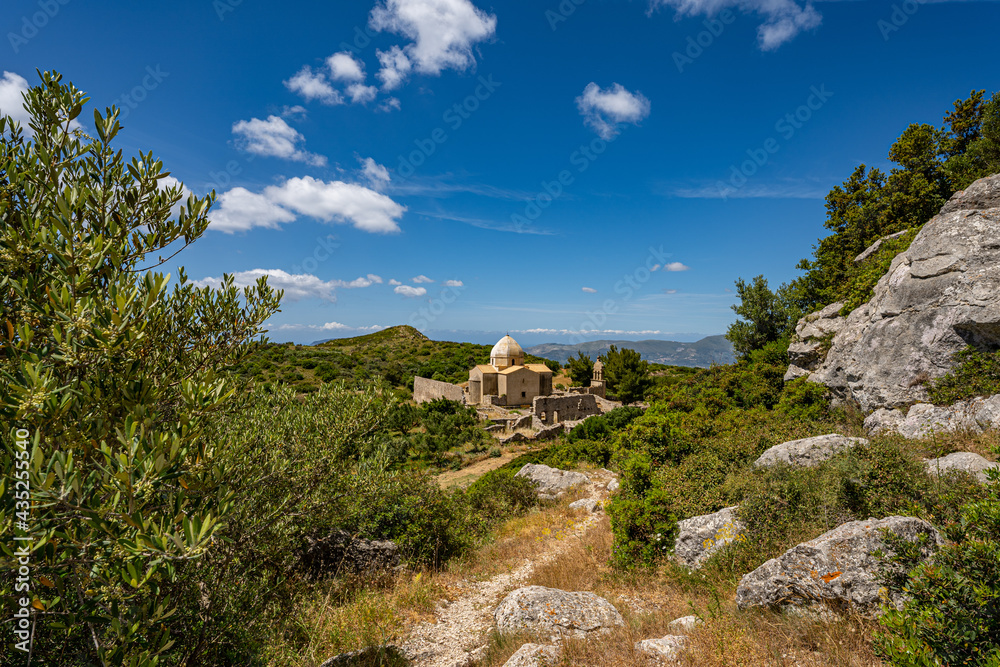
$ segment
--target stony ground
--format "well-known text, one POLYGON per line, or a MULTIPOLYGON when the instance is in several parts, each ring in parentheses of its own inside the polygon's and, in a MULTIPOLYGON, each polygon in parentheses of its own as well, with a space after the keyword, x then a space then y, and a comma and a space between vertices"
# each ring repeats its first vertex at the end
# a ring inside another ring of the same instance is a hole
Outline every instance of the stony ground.
MULTIPOLYGON (((460 592, 454 601, 440 600, 435 615, 435 621, 417 624, 410 629, 409 635, 401 644, 404 651, 417 667, 461 667, 475 660, 485 647, 487 635, 493 624, 492 612, 508 593, 524 584, 537 567, 551 561, 566 550, 574 540, 578 540, 602 517, 602 513, 591 513, 582 518, 569 533, 560 539, 550 539, 544 551, 526 560, 514 569, 483 581, 462 580, 456 584, 460 592)), ((591 483, 582 497, 590 497, 602 502, 607 501, 606 485, 614 476, 604 470, 590 473, 591 483)))

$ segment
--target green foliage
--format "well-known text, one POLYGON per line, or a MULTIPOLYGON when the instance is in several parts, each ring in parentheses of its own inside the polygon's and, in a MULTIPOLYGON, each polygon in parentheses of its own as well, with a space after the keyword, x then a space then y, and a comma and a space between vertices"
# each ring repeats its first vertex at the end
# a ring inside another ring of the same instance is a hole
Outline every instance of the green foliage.
POLYGON ((934 665, 1000 665, 1000 482, 994 481, 987 496, 963 506, 961 513, 961 535, 957 541, 941 548, 932 561, 917 564, 906 577, 887 583, 907 593, 908 598, 901 610, 889 609, 880 620, 884 630, 876 636, 876 645, 883 657, 897 665, 917 666, 934 665))
POLYGON ((841 314, 845 316, 871 299, 874 293, 874 289, 878 282, 888 271, 894 258, 908 248, 918 233, 918 229, 911 229, 898 238, 884 241, 875 254, 859 264, 852 262, 845 270, 845 287, 840 291, 845 305, 841 310, 841 314))
MULTIPOLYGON (((240 292, 227 276, 219 289, 193 287, 181 270, 172 290, 167 277, 151 270, 165 262, 160 253, 182 249, 205 233, 212 198, 189 197, 174 218, 170 209, 183 198, 180 186, 161 188, 168 174, 151 153, 127 160, 112 145, 120 130, 117 109, 94 113, 96 139, 70 127, 89 98, 48 71, 25 98, 33 135, 31 139, 8 117, 0 118, 0 311, 5 331, 0 340, 0 403, 6 451, 12 452, 13 428, 27 429, 31 438, 27 477, 32 492, 32 580, 53 583, 33 590, 36 608, 33 664, 153 665, 185 631, 176 610, 185 604, 182 575, 214 546, 234 504, 229 485, 235 474, 219 460, 220 449, 208 436, 212 416, 226 406, 235 388, 213 369, 242 359, 281 298, 262 281, 240 292)), ((0 521, 4 535, 14 534, 14 499, 4 492, 0 521)), ((5 573, 15 571, 11 541, 4 540, 0 562, 5 573)), ((0 457, 0 479, 14 479, 14 455, 0 457)), ((13 580, 0 579, 0 596, 11 599, 13 580)))
POLYGON ((740 303, 732 306, 739 319, 729 327, 726 337, 733 345, 737 357, 743 357, 785 337, 797 319, 797 313, 788 304, 781 294, 781 289, 777 294, 771 291, 765 278, 760 275, 753 278, 752 283, 747 283, 741 278, 736 281, 736 288, 740 303))
POLYGON ((528 478, 515 477, 516 470, 500 468, 487 473, 474 482, 465 492, 469 508, 488 526, 493 526, 511 517, 522 515, 538 504, 537 491, 528 478))
POLYGON ((623 406, 603 415, 597 415, 589 417, 573 428, 567 436, 568 442, 575 442, 579 440, 608 440, 617 432, 621 431, 636 419, 644 413, 640 407, 628 406, 623 406))
POLYGON ((627 404, 642 401, 655 382, 650 375, 649 363, 641 359, 641 355, 636 351, 629 349, 618 350, 615 345, 611 345, 609 351, 601 357, 604 367, 604 376, 608 392, 618 398, 622 403, 627 404))
POLYGON ((418 410, 420 423, 425 432, 413 434, 410 438, 414 452, 423 460, 438 465, 447 465, 449 458, 445 453, 458 448, 469 448, 479 451, 483 450, 490 437, 480 426, 475 408, 464 406, 457 402, 441 398, 422 404, 418 410))
POLYGON ((570 357, 567 363, 568 373, 572 381, 574 386, 585 387, 590 386, 594 370, 592 361, 588 355, 584 355, 582 351, 578 351, 577 357, 570 357))
POLYGON ((620 489, 608 509, 614 540, 612 563, 623 568, 654 565, 671 553, 677 531, 677 519, 670 507, 671 494, 653 474, 654 464, 648 453, 643 452, 630 455, 620 462, 620 489))
POLYGON ((805 420, 823 420, 829 413, 828 389, 823 385, 810 382, 807 378, 803 377, 785 384, 778 402, 776 409, 790 416, 805 420))
POLYGON ((1000 351, 989 354, 970 346, 954 355, 956 366, 943 376, 931 382, 928 388, 929 396, 934 403, 941 405, 949 405, 959 401, 980 396, 990 396, 1000 393, 1000 351))

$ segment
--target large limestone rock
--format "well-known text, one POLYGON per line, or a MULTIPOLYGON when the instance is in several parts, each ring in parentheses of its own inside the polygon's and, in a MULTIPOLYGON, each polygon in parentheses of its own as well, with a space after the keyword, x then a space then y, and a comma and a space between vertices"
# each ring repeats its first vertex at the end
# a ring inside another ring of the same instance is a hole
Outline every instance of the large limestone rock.
POLYGON ((929 523, 915 518, 894 516, 888 518, 849 522, 812 540, 794 547, 778 558, 772 559, 742 578, 736 593, 737 606, 741 609, 757 606, 776 608, 791 606, 805 607, 822 606, 845 612, 851 609, 865 616, 877 616, 883 602, 888 601, 898 607, 903 600, 892 596, 879 584, 878 577, 885 565, 873 554, 877 551, 891 553, 883 538, 883 531, 890 531, 912 542, 916 542, 920 535, 927 535, 927 541, 921 549, 921 555, 927 559, 944 543, 940 535, 929 523))
POLYGON ((831 458, 839 452, 861 445, 865 445, 869 442, 862 438, 848 437, 837 434, 824 435, 782 443, 767 450, 755 461, 755 466, 767 466, 783 463, 806 467, 814 467, 831 458))
POLYGON ((927 437, 937 433, 963 431, 978 433, 984 430, 1000 427, 1000 394, 989 398, 977 398, 942 407, 926 403, 919 403, 909 407, 905 413, 900 409, 892 409, 880 408, 867 417, 864 423, 865 431, 872 435, 885 432, 896 433, 908 439, 917 439, 927 437))
POLYGON ((872 299, 852 312, 833 340, 829 354, 809 379, 828 386, 840 401, 855 401, 865 412, 926 401, 925 381, 944 375, 954 365, 953 354, 970 344, 988 351, 1000 346, 1000 174, 977 181, 966 190, 955 194, 939 214, 926 224, 908 249, 898 255, 877 285, 872 299))
POLYGON ((674 554, 677 559, 689 568, 696 569, 716 551, 725 545, 739 539, 745 527, 736 517, 737 506, 732 506, 712 514, 697 516, 678 522, 678 535, 675 542, 674 554))
POLYGON ((967 452, 956 452, 943 457, 927 461, 926 465, 929 473, 940 475, 956 470, 974 475, 982 483, 987 483, 989 480, 985 473, 989 469, 1000 467, 1000 464, 992 463, 978 454, 967 452))
POLYGON ((537 487, 538 493, 552 495, 565 491, 573 487, 589 483, 589 478, 584 474, 562 470, 539 464, 526 464, 514 476, 527 478, 537 487))
POLYGON ((834 336, 845 326, 847 319, 839 314, 845 303, 839 302, 804 317, 798 322, 788 350, 789 361, 796 370, 791 372, 796 375, 802 375, 805 370, 814 370, 825 358, 834 336))
POLYGON ((560 654, 558 647, 554 646, 529 643, 523 645, 505 662, 503 667, 547 667, 557 665, 560 654))
POLYGON ((512 634, 524 631, 554 635, 585 636, 590 633, 625 624, 622 616, 611 603, 591 592, 570 592, 538 586, 529 586, 512 591, 494 611, 494 617, 500 634, 512 634))

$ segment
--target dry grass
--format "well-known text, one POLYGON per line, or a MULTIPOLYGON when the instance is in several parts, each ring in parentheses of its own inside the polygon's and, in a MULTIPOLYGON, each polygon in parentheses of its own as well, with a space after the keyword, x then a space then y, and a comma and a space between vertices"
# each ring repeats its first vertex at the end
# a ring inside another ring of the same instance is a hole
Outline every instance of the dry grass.
POLYGON ((977 433, 969 431, 961 431, 946 433, 939 433, 918 441, 910 441, 912 447, 926 458, 937 458, 953 452, 972 452, 980 455, 992 461, 996 458, 994 452, 1000 451, 1000 431, 992 430, 984 433, 977 433))

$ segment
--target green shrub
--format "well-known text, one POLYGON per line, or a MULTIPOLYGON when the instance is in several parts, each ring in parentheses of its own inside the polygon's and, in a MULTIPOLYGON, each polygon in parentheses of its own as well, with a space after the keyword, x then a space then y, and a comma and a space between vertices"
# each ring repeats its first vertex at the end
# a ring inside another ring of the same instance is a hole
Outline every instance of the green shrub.
POLYGON ((469 508, 476 518, 475 523, 485 528, 492 526, 510 517, 522 515, 537 505, 537 491, 532 483, 525 477, 515 477, 516 471, 502 468, 488 472, 471 485, 465 492, 469 508))
POLYGON ((945 375, 931 382, 927 392, 933 402, 940 405, 947 405, 963 400, 980 396, 990 396, 1000 393, 1000 351, 991 354, 982 352, 972 347, 968 347, 955 355, 956 366, 945 375))
POLYGON ((922 667, 926 665, 978 665, 994 667, 1000 664, 1000 481, 994 481, 988 496, 962 508, 962 524, 965 534, 955 543, 944 546, 931 561, 917 565, 903 581, 887 582, 910 596, 901 610, 889 609, 880 619, 883 630, 876 637, 876 646, 882 656, 895 665, 922 667))
POLYGON ((632 406, 623 406, 603 415, 597 415, 589 417, 573 428, 567 436, 567 440, 571 442, 578 440, 606 440, 617 432, 622 430, 644 413, 643 409, 632 406))
POLYGON ((672 552, 677 530, 677 519, 671 508, 670 501, 672 495, 661 484, 653 474, 653 461, 646 452, 633 454, 621 462, 620 491, 614 495, 607 508, 614 538, 611 563, 622 568, 654 565, 672 552))
POLYGON ((803 420, 821 420, 829 414, 829 407, 828 392, 825 386, 811 382, 806 378, 800 378, 786 384, 777 405, 776 409, 785 414, 803 420))

